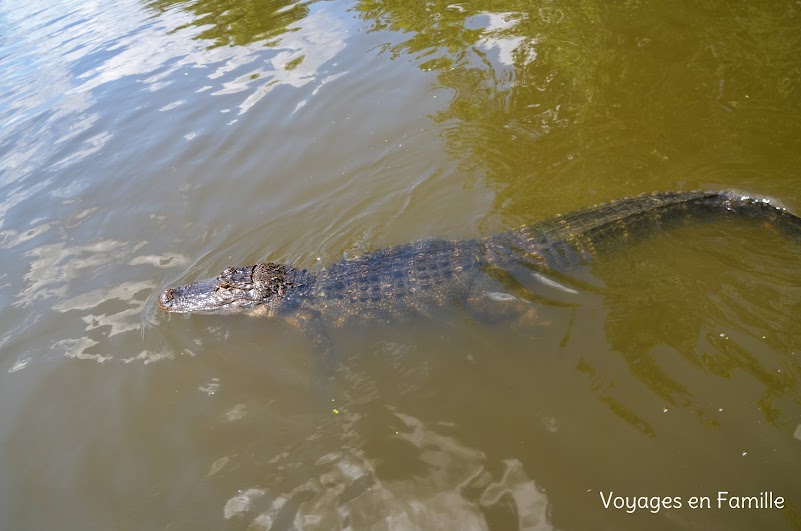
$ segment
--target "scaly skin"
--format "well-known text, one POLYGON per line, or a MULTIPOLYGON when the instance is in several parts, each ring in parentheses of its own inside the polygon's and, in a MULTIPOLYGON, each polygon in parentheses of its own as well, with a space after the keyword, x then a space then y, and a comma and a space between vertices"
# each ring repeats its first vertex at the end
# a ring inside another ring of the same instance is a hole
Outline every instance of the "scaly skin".
POLYGON ((541 282, 570 293, 572 289, 549 280, 544 276, 586 263, 605 248, 688 222, 734 215, 744 218, 756 218, 796 235, 801 234, 801 219, 767 200, 730 192, 688 192, 684 193, 659 193, 614 201, 487 238, 459 241, 429 240, 378 250, 359 259, 338 262, 316 273, 272 263, 226 269, 220 276, 163 291, 158 304, 168 313, 245 311, 252 314, 282 317, 302 329, 322 351, 331 349, 326 329, 355 321, 362 322, 373 321, 388 322, 429 316, 438 309, 457 307, 483 318, 504 318, 531 312, 538 298, 520 280, 522 270, 524 281, 541 282))

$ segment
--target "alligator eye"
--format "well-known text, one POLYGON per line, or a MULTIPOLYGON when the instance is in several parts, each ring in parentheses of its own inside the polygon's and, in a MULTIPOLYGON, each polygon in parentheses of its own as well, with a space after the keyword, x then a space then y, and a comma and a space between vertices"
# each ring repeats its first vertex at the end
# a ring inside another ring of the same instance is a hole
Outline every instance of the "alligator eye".
POLYGON ((232 267, 226 267, 220 275, 220 277, 230 277, 236 272, 236 268, 232 267))

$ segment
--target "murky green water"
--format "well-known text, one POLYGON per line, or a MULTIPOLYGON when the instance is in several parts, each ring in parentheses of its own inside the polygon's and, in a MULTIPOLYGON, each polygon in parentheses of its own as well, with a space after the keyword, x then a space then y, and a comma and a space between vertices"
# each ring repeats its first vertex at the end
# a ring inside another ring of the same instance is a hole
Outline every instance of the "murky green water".
POLYGON ((426 237, 459 239, 485 236, 603 201, 657 190, 736 189, 770 196, 801 213, 801 5, 797 2, 501 2, 489 3, 213 1, 11 2, 0 4, 0 445, 0 529, 47 529, 797 529, 801 528, 801 321, 801 242, 768 226, 726 221, 689 226, 626 245, 565 278, 583 286, 565 305, 543 304, 534 323, 481 322, 457 313, 422 322, 344 329, 333 336, 339 353, 331 390, 314 388, 315 354, 308 340, 285 324, 238 316, 165 316, 155 306, 155 296, 167 286, 268 259, 318 270, 345 257, 426 237), (781 496, 784 508, 717 508, 719 490, 730 496, 781 496), (604 508, 613 496, 679 498, 681 508, 604 508), (689 508, 692 496, 710 496, 711 509, 689 508))

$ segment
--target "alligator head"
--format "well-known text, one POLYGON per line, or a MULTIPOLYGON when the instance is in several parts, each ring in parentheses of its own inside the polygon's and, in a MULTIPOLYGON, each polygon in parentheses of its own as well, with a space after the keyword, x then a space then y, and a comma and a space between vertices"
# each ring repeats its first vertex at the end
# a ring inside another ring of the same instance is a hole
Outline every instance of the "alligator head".
POLYGON ((247 311, 259 306, 271 306, 282 299, 294 286, 296 277, 300 272, 288 266, 274 263, 261 263, 256 265, 236 268, 232 267, 226 268, 219 276, 168 289, 161 293, 158 299, 158 304, 164 311, 177 313, 198 312, 225 312, 241 310, 247 311))

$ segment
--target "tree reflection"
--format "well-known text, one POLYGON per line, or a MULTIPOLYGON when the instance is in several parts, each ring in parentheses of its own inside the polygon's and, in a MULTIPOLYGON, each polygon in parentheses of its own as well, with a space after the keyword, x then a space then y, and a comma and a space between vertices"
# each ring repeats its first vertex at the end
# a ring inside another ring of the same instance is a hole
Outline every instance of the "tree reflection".
POLYGON ((780 425, 780 404, 787 399, 798 401, 797 393, 801 367, 794 355, 801 332, 795 315, 801 310, 801 280, 789 266, 801 256, 801 250, 787 245, 786 235, 767 234, 764 227, 757 227, 764 241, 756 244, 754 227, 735 227, 730 223, 701 227, 686 227, 673 237, 660 236, 646 243, 603 258, 592 270, 606 283, 604 306, 609 310, 605 325, 606 336, 612 348, 623 356, 631 373, 668 406, 688 408, 705 424, 715 425, 715 397, 686 371, 691 368, 706 375, 705 383, 721 378, 741 382, 744 375, 751 391, 758 396, 757 406, 766 420, 774 426, 780 425), (723 245, 719 238, 724 230, 729 240, 723 245))
POLYGON ((452 155, 467 169, 475 169, 497 190, 496 207, 505 215, 529 220, 535 204, 544 216, 619 195, 621 189, 630 193, 667 188, 699 186, 686 167, 720 161, 763 164, 770 161, 766 136, 783 146, 793 141, 797 114, 789 94, 798 90, 796 53, 801 37, 796 30, 801 13, 792 2, 779 2, 769 6, 722 1, 678 8, 654 2, 608 2, 581 0, 568 5, 545 1, 496 0, 485 2, 428 1, 423 4, 389 0, 360 0, 356 7, 374 29, 401 32, 404 40, 386 50, 392 57, 411 56, 421 69, 435 71, 439 84, 452 90, 453 98, 447 108, 433 115, 452 155), (766 115, 751 106, 755 93, 784 107, 766 115), (731 134, 736 129, 754 141, 750 142, 731 134), (753 85, 757 79, 771 80, 759 87, 753 85))
POLYGON ((295 2, 291 0, 196 0, 188 2, 184 0, 152 0, 146 5, 162 13, 177 6, 193 15, 191 22, 178 27, 173 31, 178 31, 192 26, 203 28, 194 38, 212 42, 209 48, 224 46, 240 46, 266 40, 265 46, 275 45, 277 38, 283 34, 294 30, 290 25, 298 22, 309 14, 308 2, 295 2))

